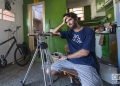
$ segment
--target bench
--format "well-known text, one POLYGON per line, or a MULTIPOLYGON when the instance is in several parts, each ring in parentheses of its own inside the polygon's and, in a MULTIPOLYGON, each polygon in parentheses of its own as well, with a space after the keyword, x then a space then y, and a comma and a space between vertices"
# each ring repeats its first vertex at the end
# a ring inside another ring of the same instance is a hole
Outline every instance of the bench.
MULTIPOLYGON (((58 76, 62 77, 60 76, 64 77, 62 76, 68 76, 70 80, 70 85, 68 85, 65 86, 70 86, 71 85, 74 86, 80 86, 81 85, 78 78, 78 74, 74 69, 62 68, 61 72, 58 76), (78 85, 75 84, 76 82, 77 84, 78 85), (74 84, 75 85, 73 85, 73 84, 74 84)), ((52 55, 53 62, 57 61, 59 59, 59 55, 58 55, 55 53, 53 54, 52 55)), ((55 81, 56 81, 56 80, 55 79, 55 81)))
POLYGON ((64 74, 66 74, 77 77, 78 75, 78 74, 74 69, 70 69, 64 68, 60 71, 63 71, 64 74))
POLYGON ((64 69, 60 70, 63 72, 65 76, 68 76, 70 80, 70 84, 65 86, 71 86, 69 85, 76 86, 80 86, 81 85, 79 80, 78 77, 78 73, 73 69, 62 68, 64 69))

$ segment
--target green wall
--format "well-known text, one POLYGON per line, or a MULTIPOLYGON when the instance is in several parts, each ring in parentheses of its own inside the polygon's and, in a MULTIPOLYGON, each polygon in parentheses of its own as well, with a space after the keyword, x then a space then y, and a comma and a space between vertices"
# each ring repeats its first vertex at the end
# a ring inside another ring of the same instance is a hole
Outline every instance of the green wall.
POLYGON ((23 4, 29 4, 33 3, 33 0, 23 0, 23 4))
POLYGON ((114 12, 113 3, 110 3, 109 5, 105 7, 106 16, 108 17, 108 22, 113 22, 114 20, 114 12))
POLYGON ((86 6, 84 8, 84 16, 85 20, 88 20, 86 21, 91 20, 91 10, 90 5, 86 6))
POLYGON ((23 0, 23 27, 24 31, 23 29, 24 33, 24 42, 28 44, 28 35, 27 37, 28 29, 28 22, 27 24, 28 20, 28 4, 34 3, 33 2, 33 0, 23 0))
POLYGON ((110 50, 109 45, 109 34, 105 34, 104 37, 104 42, 102 46, 102 55, 104 59, 108 59, 110 56, 110 52, 109 48, 110 50))
MULTIPOLYGON (((46 18, 45 16, 45 22, 46 26, 45 27, 46 31, 49 31, 49 29, 53 29, 54 28, 62 22, 63 15, 66 11, 66 0, 45 0, 45 4, 46 8, 45 10, 46 14, 45 12, 46 16, 45 14, 46 18)), ((58 37, 54 37, 49 39, 48 40, 49 44, 49 48, 52 52, 55 51, 59 51, 64 52, 64 44, 66 43, 65 40, 62 39, 58 37)))

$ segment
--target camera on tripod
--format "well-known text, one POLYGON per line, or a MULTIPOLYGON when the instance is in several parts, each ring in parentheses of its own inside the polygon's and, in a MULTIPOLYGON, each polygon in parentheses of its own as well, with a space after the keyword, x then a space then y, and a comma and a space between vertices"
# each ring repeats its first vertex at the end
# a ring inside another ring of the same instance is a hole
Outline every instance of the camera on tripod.
POLYGON ((21 82, 23 86, 24 86, 26 80, 31 68, 36 57, 38 54, 40 56, 42 64, 42 68, 44 79, 44 86, 52 86, 52 81, 51 72, 50 74, 51 67, 50 67, 53 62, 51 55, 51 54, 48 49, 48 46, 45 40, 47 36, 52 36, 52 33, 48 32, 46 33, 31 33, 27 35, 30 36, 36 36, 37 38, 37 46, 34 54, 30 64, 24 78, 21 82))

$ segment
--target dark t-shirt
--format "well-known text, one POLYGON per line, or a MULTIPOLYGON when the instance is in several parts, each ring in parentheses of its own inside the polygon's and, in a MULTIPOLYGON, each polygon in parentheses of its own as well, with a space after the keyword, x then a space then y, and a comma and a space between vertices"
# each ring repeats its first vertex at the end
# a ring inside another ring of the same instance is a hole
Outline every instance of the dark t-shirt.
POLYGON ((88 50, 90 52, 88 56, 85 57, 75 58, 68 59, 69 61, 74 63, 76 64, 80 64, 92 66, 96 68, 96 63, 94 57, 95 59, 95 34, 94 32, 91 28, 85 27, 80 31, 78 32, 74 32, 73 30, 65 31, 60 32, 61 36, 61 38, 65 38, 67 40, 68 44, 69 50, 71 54, 76 52, 82 49, 88 50))

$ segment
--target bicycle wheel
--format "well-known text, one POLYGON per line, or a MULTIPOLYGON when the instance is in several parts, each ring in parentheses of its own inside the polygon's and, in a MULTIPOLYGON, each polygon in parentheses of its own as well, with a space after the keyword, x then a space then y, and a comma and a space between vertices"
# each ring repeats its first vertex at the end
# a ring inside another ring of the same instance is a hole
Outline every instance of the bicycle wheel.
POLYGON ((26 54, 24 51, 25 50, 21 47, 23 46, 19 47, 17 47, 14 54, 14 59, 17 65, 22 66, 23 66, 27 65, 30 60, 31 56, 31 54, 29 53, 26 54))

